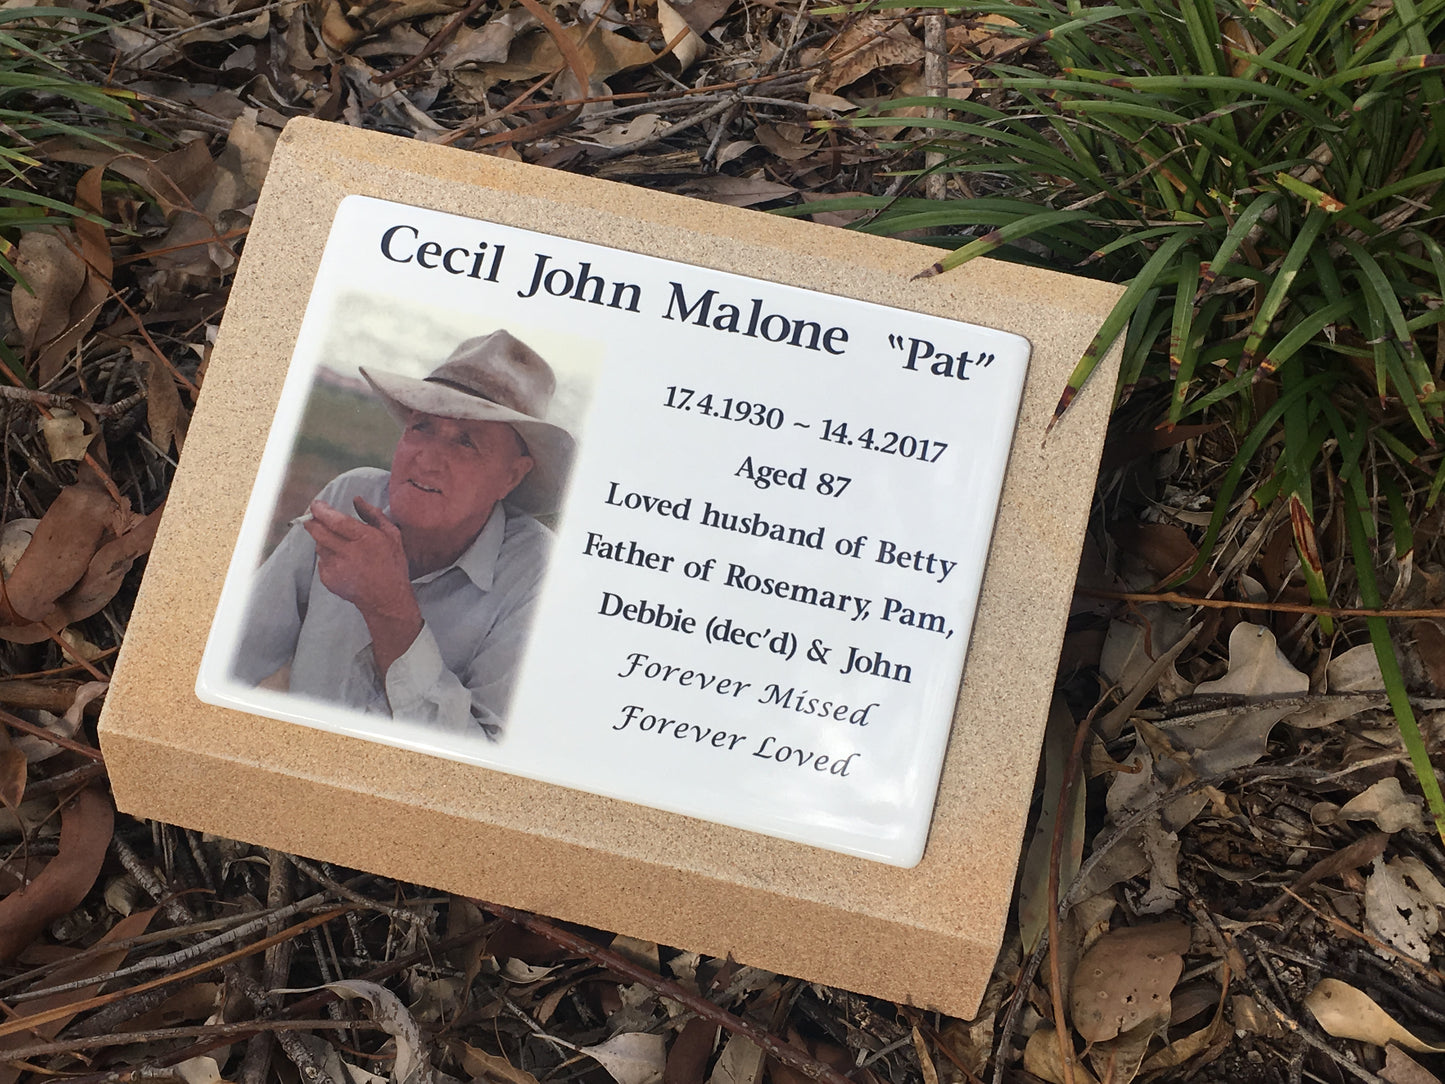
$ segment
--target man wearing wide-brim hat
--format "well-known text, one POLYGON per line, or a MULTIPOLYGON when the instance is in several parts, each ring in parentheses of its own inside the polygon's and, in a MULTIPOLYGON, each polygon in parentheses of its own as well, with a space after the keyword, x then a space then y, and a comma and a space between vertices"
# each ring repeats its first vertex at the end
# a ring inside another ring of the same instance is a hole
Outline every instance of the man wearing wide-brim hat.
POLYGON ((289 692, 422 723, 461 734, 500 735, 508 698, 542 580, 551 534, 531 516, 557 509, 574 449, 571 436, 544 418, 556 384, 551 368, 536 352, 503 329, 463 342, 442 365, 422 380, 362 368, 362 374, 403 427, 389 472, 368 468, 348 471, 326 486, 260 569, 234 672, 238 680, 257 684, 289 668, 289 692))

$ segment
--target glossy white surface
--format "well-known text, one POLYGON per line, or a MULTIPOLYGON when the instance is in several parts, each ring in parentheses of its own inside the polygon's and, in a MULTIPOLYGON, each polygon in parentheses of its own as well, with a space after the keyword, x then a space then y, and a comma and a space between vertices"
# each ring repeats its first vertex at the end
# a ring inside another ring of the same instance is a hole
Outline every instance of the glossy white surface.
POLYGON ((354 196, 342 204, 327 247, 201 670, 197 693, 207 701, 468 762, 897 865, 914 865, 922 855, 1028 359, 1028 341, 1010 333, 354 196), (505 326, 557 367, 580 448, 540 606, 501 743, 237 685, 225 673, 316 366, 355 363, 335 356, 338 314, 355 311, 356 296, 382 296, 400 312, 476 334, 505 326), (582 263, 603 282, 578 286, 582 263))

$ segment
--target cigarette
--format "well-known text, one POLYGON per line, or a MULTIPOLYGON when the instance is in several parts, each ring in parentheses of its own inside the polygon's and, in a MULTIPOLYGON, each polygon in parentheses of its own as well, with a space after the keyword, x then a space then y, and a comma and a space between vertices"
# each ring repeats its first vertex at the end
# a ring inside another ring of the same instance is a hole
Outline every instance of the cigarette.
MULTIPOLYGON (((300 526, 314 519, 314 515, 308 511, 288 521, 290 526, 300 526)), ((377 520, 364 513, 359 507, 355 509, 356 516, 359 520, 369 526, 377 527, 379 525, 377 520)))

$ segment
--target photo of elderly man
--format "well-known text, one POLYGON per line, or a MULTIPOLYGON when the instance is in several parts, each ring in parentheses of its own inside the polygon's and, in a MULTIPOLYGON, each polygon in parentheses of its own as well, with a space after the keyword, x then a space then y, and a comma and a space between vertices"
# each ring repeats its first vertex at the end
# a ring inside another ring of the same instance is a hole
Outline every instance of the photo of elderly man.
POLYGON ((361 367, 361 374, 402 427, 388 471, 367 467, 346 471, 325 486, 258 570, 233 670, 235 678, 374 714, 428 724, 444 732, 500 738, 513 681, 547 563, 552 532, 532 517, 557 510, 575 446, 568 431, 545 420, 556 383, 551 367, 533 349, 503 329, 463 342, 424 380, 361 367))

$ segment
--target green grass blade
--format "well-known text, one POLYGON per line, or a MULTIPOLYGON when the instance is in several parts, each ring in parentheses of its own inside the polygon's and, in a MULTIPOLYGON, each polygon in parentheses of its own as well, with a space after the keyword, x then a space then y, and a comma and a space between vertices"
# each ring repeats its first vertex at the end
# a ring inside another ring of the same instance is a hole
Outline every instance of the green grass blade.
POLYGON ((1245 342, 1241 364, 1245 368, 1253 367, 1258 350, 1271 323, 1287 299, 1294 279, 1324 227, 1327 217, 1326 213, 1315 207, 1311 207, 1299 232, 1280 265, 1252 324, 1245 342))
POLYGON ((1149 259, 1139 273, 1131 282, 1072 371, 1048 427, 1057 422, 1105 353, 1112 347, 1147 292, 1155 286, 1162 273, 1191 237, 1186 231, 1181 232, 1165 240, 1149 259))
POLYGON ((1211 519, 1199 544, 1199 555, 1191 567, 1162 588, 1166 590, 1176 589, 1191 580, 1208 562, 1239 482, 1252 459, 1260 447, 1272 434, 1275 425, 1283 414, 1297 400, 1316 391, 1326 391, 1337 380, 1333 373, 1318 373, 1305 379, 1285 393, 1278 401, 1263 414, 1243 443, 1220 483, 1211 519))
MULTIPOLYGON (((1424 795, 1438 836, 1445 842, 1445 801, 1409 699, 1394 647, 1384 617, 1369 617, 1366 622, 1385 684, 1387 695, 1415 775, 1424 795)), ((1375 575, 1371 549, 1365 534, 1363 518, 1353 506, 1346 502, 1344 512, 1350 538, 1351 553, 1356 570, 1361 598, 1366 608, 1380 609, 1382 602, 1375 575)))

